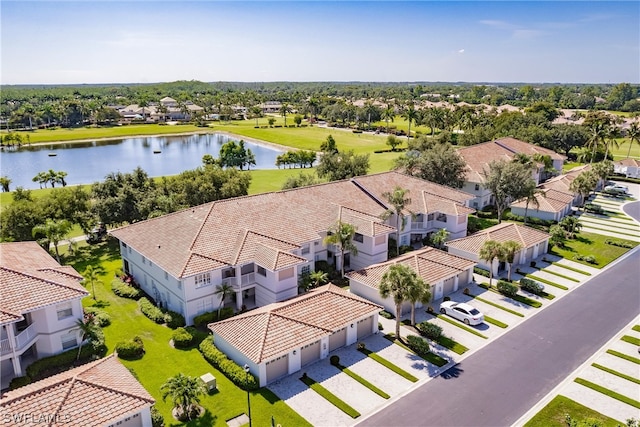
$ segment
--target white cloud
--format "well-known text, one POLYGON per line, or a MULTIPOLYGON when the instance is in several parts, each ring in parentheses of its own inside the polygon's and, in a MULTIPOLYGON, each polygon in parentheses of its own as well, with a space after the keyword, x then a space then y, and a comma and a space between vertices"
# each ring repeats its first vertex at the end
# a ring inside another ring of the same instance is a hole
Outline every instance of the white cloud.
POLYGON ((465 50, 464 48, 459 50, 458 51, 459 54, 464 54, 465 50))

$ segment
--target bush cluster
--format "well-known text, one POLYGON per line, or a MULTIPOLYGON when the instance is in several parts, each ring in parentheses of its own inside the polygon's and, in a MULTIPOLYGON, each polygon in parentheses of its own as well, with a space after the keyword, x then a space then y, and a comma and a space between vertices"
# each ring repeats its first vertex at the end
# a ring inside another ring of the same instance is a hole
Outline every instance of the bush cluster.
POLYGON ((438 325, 424 321, 416 325, 416 329, 420 332, 420 334, 431 340, 435 340, 439 339, 442 335, 442 328, 438 325))
POLYGON ((513 284, 503 280, 499 280, 497 284, 497 288, 500 293, 506 296, 511 298, 517 295, 518 290, 517 286, 513 284))
POLYGON ((108 313, 100 308, 94 307, 84 307, 84 313, 93 316, 94 321, 98 326, 103 327, 109 326, 111 323, 111 319, 108 313))
POLYGON ((165 322, 165 319, 163 311, 152 303, 145 297, 143 297, 138 300, 138 304, 143 314, 150 319, 156 323, 161 324, 165 322))
POLYGON ((185 326, 186 324, 184 316, 182 314, 169 310, 164 313, 164 321, 170 329, 174 329, 185 326))
MULTIPOLYGON (((78 348, 73 348, 62 353, 37 360, 26 368, 26 376, 32 381, 37 381, 44 378, 64 371, 74 366, 77 362, 78 348)), ((80 356, 79 361, 84 362, 102 357, 106 354, 107 349, 104 343, 104 337, 100 336, 97 341, 94 341, 93 345, 84 345, 80 351, 80 356), (102 341, 98 340, 102 337, 102 341)))
POLYGON ((541 295, 544 291, 544 285, 538 282, 528 278, 524 277, 519 280, 520 288, 526 291, 537 295, 541 295))
POLYGON ((582 261, 586 262, 590 264, 597 264, 597 262, 594 256, 590 255, 585 256, 577 254, 578 255, 574 255, 573 259, 575 260, 582 261))
POLYGON ((330 358, 330 364, 334 366, 338 366, 339 364, 339 356, 335 355, 332 355, 330 358))
POLYGON ((172 337, 174 347, 179 348, 186 348, 190 346, 193 342, 193 336, 191 332, 183 327, 179 327, 173 332, 172 337))
POLYGON ((119 358, 130 360, 133 359, 137 359, 141 358, 144 354, 144 346, 142 340, 139 336, 136 336, 132 339, 118 342, 115 346, 115 350, 119 358))
POLYGON ((417 354, 422 357, 427 355, 429 353, 430 349, 428 342, 422 338, 414 335, 408 335, 406 338, 407 342, 407 346, 417 354))
POLYGON ((205 359, 212 365, 221 372, 236 385, 244 389, 255 390, 259 388, 259 384, 254 376, 245 372, 243 368, 228 358, 225 354, 215 347, 212 339, 205 339, 200 344, 199 349, 205 359))
POLYGON ((626 242, 608 239, 606 241, 605 239, 605 244, 607 244, 619 247, 631 249, 634 246, 631 244, 626 242))
POLYGON ((151 413, 152 427, 164 427, 165 425, 164 419, 162 415, 158 409, 154 406, 152 406, 151 409, 151 413))
POLYGON ((389 319, 393 319, 395 316, 391 313, 385 310, 383 310, 379 312, 379 315, 384 318, 389 319))
POLYGON ((16 377, 11 380, 9 386, 9 390, 14 390, 18 388, 26 385, 30 383, 31 379, 27 376, 19 376, 21 377, 16 377))
POLYGON ((218 320, 218 311, 207 312, 200 315, 194 317, 194 324, 196 327, 205 326, 211 323, 219 320, 223 320, 231 317, 234 315, 234 311, 232 307, 225 307, 220 310, 220 317, 218 320))
POLYGON ((490 272, 487 270, 483 269, 479 267, 474 267, 474 273, 477 274, 481 275, 485 277, 490 277, 490 272))
MULTIPOLYGON (((532 225, 551 226, 557 222, 553 220, 545 220, 535 217, 527 216, 527 221, 528 225, 532 225)), ((512 221, 524 222, 524 217, 509 212, 504 215, 504 219, 512 221)))
POLYGON ((603 214, 604 213, 604 209, 601 206, 590 203, 586 203, 584 206, 585 211, 588 212, 599 214, 603 214))
POLYGON ((136 300, 142 297, 142 292, 141 290, 130 285, 124 282, 118 278, 115 278, 111 283, 111 288, 115 295, 126 298, 134 299, 136 300))

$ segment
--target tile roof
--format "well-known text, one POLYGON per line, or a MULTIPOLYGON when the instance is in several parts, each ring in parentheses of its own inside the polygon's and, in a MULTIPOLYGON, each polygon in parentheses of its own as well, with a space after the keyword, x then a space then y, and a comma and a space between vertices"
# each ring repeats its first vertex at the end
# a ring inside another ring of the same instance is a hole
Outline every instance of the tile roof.
POLYGON ((459 273, 475 266, 476 262, 433 248, 428 247, 417 251, 411 252, 405 255, 383 263, 373 265, 366 268, 348 273, 347 277, 373 288, 378 289, 383 276, 389 269, 392 265, 399 264, 407 265, 413 270, 428 284, 433 284, 439 281, 447 279, 454 276, 459 273))
POLYGON ((3 411, 5 425, 25 426, 25 421, 17 422, 5 415, 42 414, 53 418, 53 422, 42 425, 80 427, 104 425, 128 415, 136 413, 156 402, 153 398, 132 375, 127 368, 120 363, 114 355, 104 358, 5 393, 0 400, 3 411))
POLYGON ((614 162, 614 164, 625 166, 640 167, 640 161, 636 159, 632 158, 627 158, 625 159, 619 160, 614 162))
POLYGON ((522 199, 515 202, 511 203, 510 207, 517 207, 525 209, 528 207, 530 212, 536 211, 549 212, 561 212, 569 205, 571 205, 574 199, 574 194, 557 190, 553 188, 547 188, 549 189, 544 189, 542 194, 539 193, 535 196, 538 206, 531 202, 530 201, 527 207, 526 199, 522 199))
POLYGON ((493 240, 502 243, 511 240, 518 242, 526 248, 549 239, 549 234, 530 227, 520 225, 515 223, 505 222, 480 231, 469 236, 449 241, 444 244, 448 247, 455 248, 470 253, 477 254, 486 240, 493 240))
POLYGON ((288 352, 303 345, 314 342, 354 321, 379 311, 382 307, 365 299, 352 294, 335 285, 329 284, 316 289, 287 301, 271 304, 226 320, 209 324, 209 328, 214 334, 214 339, 219 336, 255 363, 260 363, 288 352))
POLYGON ((47 306, 87 296, 88 292, 80 283, 82 276, 69 266, 61 266, 43 249, 35 242, 0 243, 0 309, 0 323, 11 322, 22 318, 22 313, 29 312, 47 306))
POLYGON ((552 178, 540 184, 538 188, 547 189, 552 189, 566 193, 574 194, 570 189, 571 182, 580 174, 591 169, 591 165, 588 164, 575 167, 561 175, 552 178))
POLYGON ((288 190, 221 200, 112 230, 110 234, 125 243, 175 277, 180 278, 226 266, 254 261, 256 246, 260 242, 287 253, 297 249, 303 244, 320 239, 331 226, 340 218, 344 221, 353 222, 359 233, 370 236, 392 233, 396 228, 385 223, 381 218, 387 208, 381 193, 393 190, 396 185, 410 190, 416 204, 416 212, 421 212, 426 205, 431 209, 442 209, 448 212, 469 213, 463 205, 474 197, 466 193, 395 172, 389 172, 363 177, 288 190))
POLYGON ((489 170, 489 166, 492 161, 511 161, 518 153, 530 155, 538 154, 547 155, 556 160, 564 160, 565 157, 548 149, 521 141, 514 138, 507 137, 470 146, 458 148, 458 152, 466 162, 467 166, 467 173, 466 180, 470 182, 484 182, 483 170, 489 170))

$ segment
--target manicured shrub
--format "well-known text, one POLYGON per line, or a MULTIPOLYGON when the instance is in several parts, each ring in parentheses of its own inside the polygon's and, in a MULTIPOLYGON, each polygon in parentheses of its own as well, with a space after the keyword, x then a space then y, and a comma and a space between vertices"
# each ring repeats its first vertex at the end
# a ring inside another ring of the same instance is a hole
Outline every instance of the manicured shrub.
POLYGON ((366 346, 364 342, 359 342, 357 345, 357 349, 359 350, 363 350, 366 349, 366 346))
POLYGON ((384 329, 382 323, 380 322, 378 322, 378 330, 382 330, 384 329))
POLYGON ((382 317, 388 319, 393 319, 395 316, 391 313, 385 310, 381 311, 380 310, 379 315, 382 317))
POLYGON ((186 348, 190 346, 193 342, 193 336, 188 330, 183 327, 179 327, 173 332, 172 337, 174 347, 179 348, 186 348))
POLYGON ((573 259, 575 260, 582 261, 586 262, 590 264, 597 264, 597 262, 594 256, 590 255, 585 256, 581 255, 574 255, 573 259))
POLYGON ((519 280, 520 288, 526 291, 537 295, 541 295, 544 291, 544 285, 534 280, 524 277, 519 280))
MULTIPOLYGON (((77 364, 78 348, 73 348, 62 353, 37 360, 26 368, 26 374, 33 382, 42 379, 69 369, 77 364)), ((97 341, 92 345, 84 344, 80 352, 80 362, 85 362, 102 357, 106 354, 107 349, 103 341, 97 341)))
POLYGON ((535 261, 531 261, 530 263, 530 267, 532 268, 536 268, 536 263, 535 261))
POLYGON ((115 350, 119 358, 128 360, 137 359, 141 358, 144 354, 144 346, 142 340, 139 336, 136 336, 132 339, 118 342, 115 346, 115 350))
POLYGON ((228 358, 225 354, 215 347, 212 339, 205 339, 200 344, 199 349, 205 359, 212 365, 221 372, 231 381, 238 386, 244 389, 255 390, 259 388, 259 384, 254 376, 245 372, 243 368, 228 358))
POLYGON ((234 314, 234 309, 231 307, 225 307, 220 310, 220 319, 218 319, 218 311, 207 312, 200 315, 194 317, 194 324, 196 327, 205 326, 210 323, 212 323, 219 320, 223 320, 232 317, 234 314))
POLYGON ((15 389, 26 385, 31 383, 31 379, 27 376, 19 376, 21 377, 16 377, 11 380, 9 384, 9 389, 11 390, 15 390, 15 389))
POLYGON ((448 296, 445 296, 443 299, 443 301, 449 301, 452 299, 448 296))
POLYGON ((130 285, 124 282, 118 278, 115 278, 111 283, 111 288, 115 295, 126 298, 134 299, 138 299, 142 297, 142 292, 141 290, 130 285))
POLYGON ((175 329, 186 325, 184 317, 182 314, 172 311, 167 311, 164 315, 164 321, 170 329, 175 329))
POLYGON ((429 339, 434 340, 439 339, 442 335, 442 328, 438 325, 431 323, 425 321, 417 324, 416 327, 420 333, 422 335, 429 339))
POLYGON ((633 248, 633 245, 629 243, 615 240, 607 239, 606 241, 605 239, 605 244, 608 244, 614 246, 625 248, 629 248, 629 249, 633 248))
POLYGON ((406 338, 407 342, 407 346, 411 349, 417 354, 421 356, 424 356, 428 354, 430 350, 428 342, 422 338, 414 335, 408 335, 406 338))
POLYGON ((586 203, 584 206, 584 210, 587 212, 598 214, 603 214, 604 210, 601 206, 590 203, 586 203))
POLYGON ((518 287, 515 285, 506 281, 502 280, 500 280, 497 284, 497 290, 502 294, 508 297, 512 297, 516 296, 518 291, 518 287))
POLYGON ((161 309, 157 307, 149 301, 146 297, 143 297, 138 300, 138 304, 140 308, 142 313, 147 317, 156 323, 161 324, 165 322, 164 314, 161 309))
POLYGON ((101 327, 105 327, 111 324, 111 319, 109 315, 103 310, 96 307, 84 307, 84 312, 93 316, 94 321, 101 327))
POLYGON ((330 364, 334 366, 338 366, 339 364, 339 356, 335 355, 332 355, 330 358, 330 364))
POLYGON ((487 270, 483 269, 479 267, 474 267, 474 273, 486 277, 490 277, 490 272, 487 270))
POLYGON ((161 414, 158 409, 154 406, 152 406, 151 409, 151 413, 152 427, 164 427, 165 425, 163 416, 161 414))

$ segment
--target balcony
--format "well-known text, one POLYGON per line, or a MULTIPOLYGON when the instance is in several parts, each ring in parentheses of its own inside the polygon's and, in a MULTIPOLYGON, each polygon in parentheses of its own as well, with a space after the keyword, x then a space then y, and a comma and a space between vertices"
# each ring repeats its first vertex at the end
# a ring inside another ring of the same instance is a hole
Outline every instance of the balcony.
POLYGON ((222 280, 222 283, 225 284, 231 285, 234 289, 238 290, 248 285, 255 283, 255 272, 245 274, 240 277, 240 284, 236 277, 229 277, 222 280))
POLYGON ((14 348, 16 352, 18 352, 26 347, 32 340, 38 336, 37 331, 34 323, 29 326, 14 337, 15 341, 12 346, 11 340, 7 338, 0 341, 0 351, 2 355, 10 353, 14 348))

